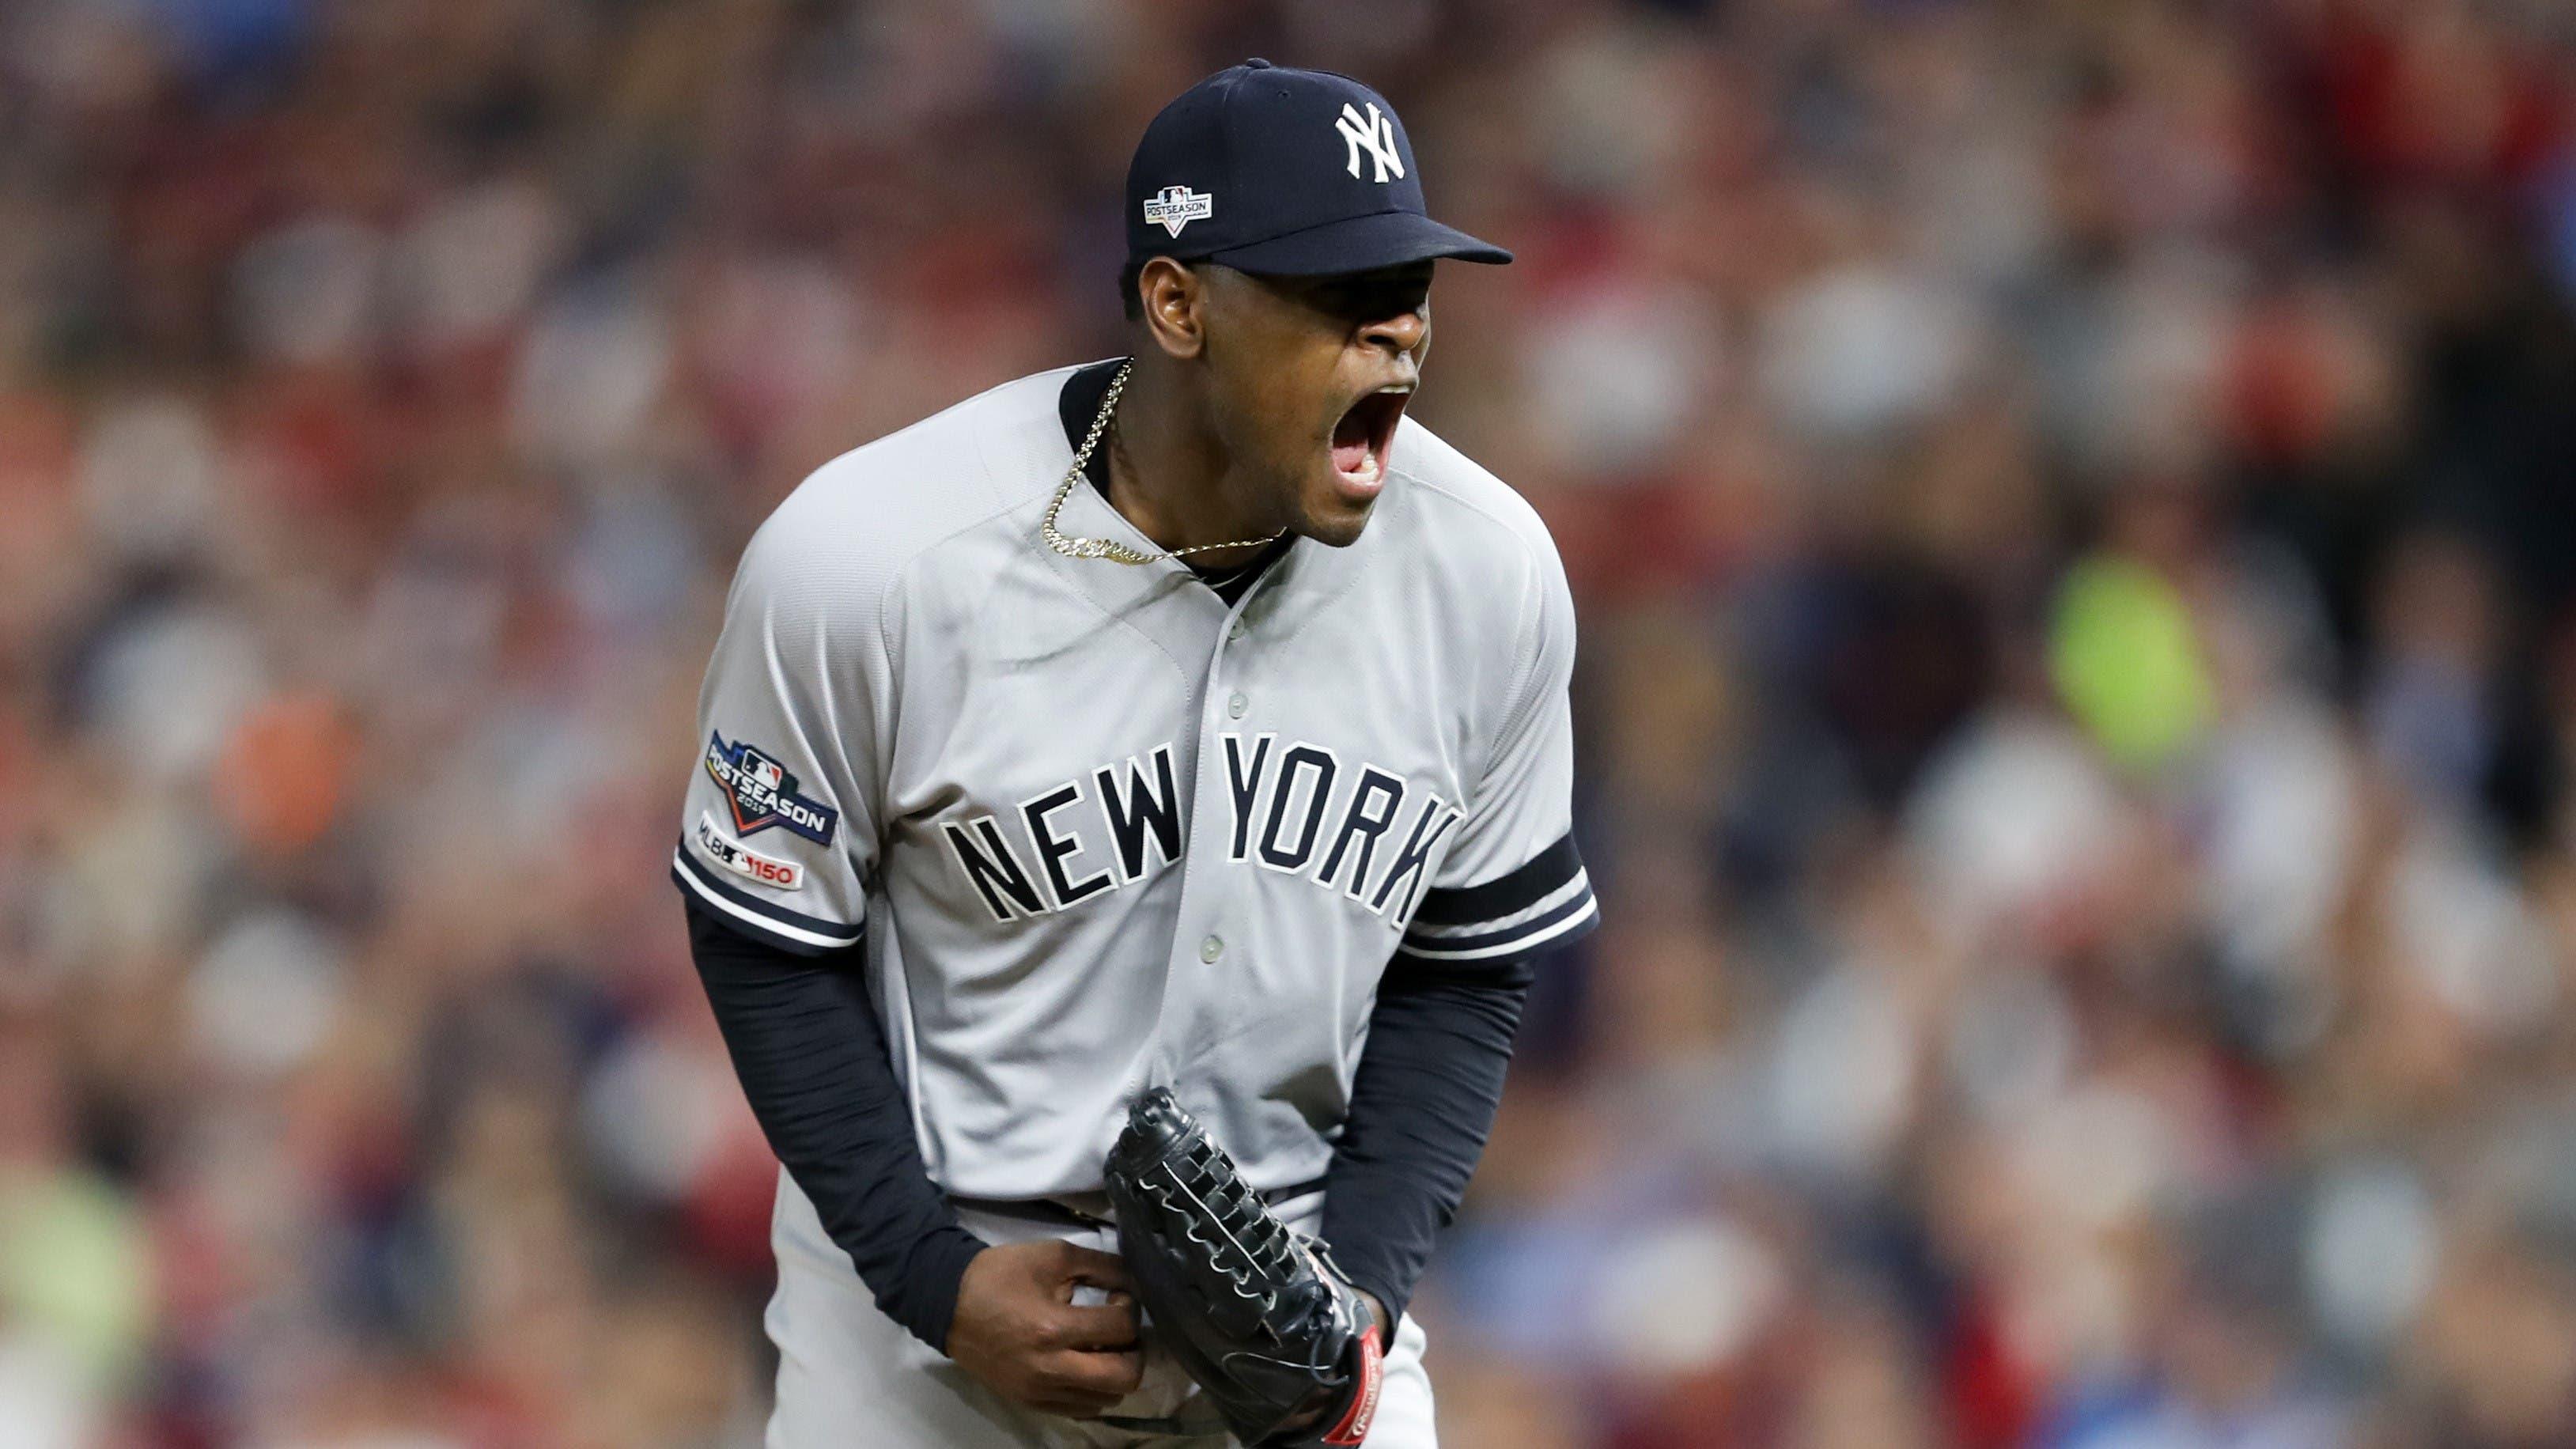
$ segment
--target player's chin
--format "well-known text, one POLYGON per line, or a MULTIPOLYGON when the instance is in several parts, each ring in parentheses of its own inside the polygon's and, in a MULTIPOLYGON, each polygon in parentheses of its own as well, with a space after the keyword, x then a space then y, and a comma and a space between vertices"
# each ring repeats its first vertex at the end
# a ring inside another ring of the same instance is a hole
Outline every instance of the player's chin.
POLYGON ((1297 534, 1331 547, 1345 547, 1357 541, 1369 521, 1378 496, 1378 487, 1354 488, 1350 480, 1331 468, 1328 460, 1325 476, 1314 481, 1308 489, 1297 534))

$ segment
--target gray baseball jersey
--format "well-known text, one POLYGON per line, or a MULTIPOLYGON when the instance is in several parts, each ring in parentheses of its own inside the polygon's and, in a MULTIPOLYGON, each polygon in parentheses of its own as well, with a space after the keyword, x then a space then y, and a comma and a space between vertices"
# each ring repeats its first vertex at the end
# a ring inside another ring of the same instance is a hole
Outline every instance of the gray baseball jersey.
MULTIPOLYGON (((1170 1083, 1265 1190, 1322 1176, 1346 1106, 1379 976, 1398 952, 1449 961, 1506 956, 1584 931, 1596 909, 1570 834, 1572 606, 1554 545, 1525 501, 1425 428, 1404 421, 1371 522, 1350 548, 1298 541, 1231 607, 1176 561, 1133 566, 1054 554, 1038 522, 1072 458, 1056 408, 1069 368, 1010 382, 816 470, 757 533, 742 559, 700 703, 704 761, 692 776, 674 874, 707 907, 780 947, 818 953, 865 941, 872 984, 933 1179, 961 1197, 1019 1199, 1092 1190, 1131 1096, 1170 1083)), ((1065 507, 1065 531, 1153 547, 1087 485, 1065 507)))

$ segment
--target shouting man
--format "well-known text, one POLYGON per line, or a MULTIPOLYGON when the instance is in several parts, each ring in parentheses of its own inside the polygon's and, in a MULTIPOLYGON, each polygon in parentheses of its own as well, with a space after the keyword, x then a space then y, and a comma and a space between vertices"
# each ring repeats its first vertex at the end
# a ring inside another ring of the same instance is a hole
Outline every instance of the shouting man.
POLYGON ((690 908, 694 955, 745 1090, 783 1166, 774 1234, 780 1281, 766 1323, 781 1355, 772 1449, 1226 1442, 1250 1432, 1198 1358, 1177 1354, 1123 1262, 1103 1167, 1139 1103, 1231 1154, 1245 1212, 1270 1215, 1325 1320, 1358 1309, 1314 1370, 1327 1393, 1259 1442, 1432 1446, 1432 1395, 1408 1298, 1483 1149, 1535 961, 1590 929, 1597 913, 1569 825, 1572 608, 1557 553, 1535 513, 1504 484, 1405 415, 1424 372, 1435 261, 1508 262, 1509 253, 1427 218, 1414 150, 1386 100, 1349 78, 1246 61, 1192 87, 1150 123, 1129 170, 1124 298, 1134 355, 1016 380, 820 467, 759 530, 741 562, 707 679, 675 873, 690 908))

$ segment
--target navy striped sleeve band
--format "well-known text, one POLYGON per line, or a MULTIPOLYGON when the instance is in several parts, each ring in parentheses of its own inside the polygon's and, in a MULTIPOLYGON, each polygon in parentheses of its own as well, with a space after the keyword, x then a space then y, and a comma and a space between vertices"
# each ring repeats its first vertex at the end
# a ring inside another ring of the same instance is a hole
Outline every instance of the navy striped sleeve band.
POLYGON ((684 892, 705 905, 719 920, 744 933, 798 955, 817 956, 857 946, 863 935, 862 925, 838 923, 798 913, 760 898, 717 877, 714 871, 694 857, 684 842, 675 847, 671 876, 684 892))
POLYGON ((1404 954, 1430 960, 1469 961, 1507 956, 1571 943, 1598 925, 1598 907, 1570 831, 1527 863, 1494 881, 1466 887, 1427 891, 1399 950, 1404 954))

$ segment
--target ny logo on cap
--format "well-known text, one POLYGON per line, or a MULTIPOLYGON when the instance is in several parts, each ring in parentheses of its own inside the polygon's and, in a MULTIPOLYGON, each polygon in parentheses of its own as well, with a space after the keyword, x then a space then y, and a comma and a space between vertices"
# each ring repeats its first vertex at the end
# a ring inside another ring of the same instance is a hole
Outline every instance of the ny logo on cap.
POLYGON ((1175 185, 1165 187, 1142 203, 1143 216, 1148 224, 1162 226, 1175 238, 1190 220, 1209 218, 1212 214, 1212 195, 1192 192, 1187 186, 1175 185))
POLYGON ((1400 179, 1405 173, 1398 151, 1392 119, 1382 114, 1374 102, 1368 103, 1365 118, 1357 107, 1345 102, 1335 127, 1347 143, 1347 172, 1356 179, 1361 175, 1361 152, 1364 147, 1374 159, 1374 182, 1387 183, 1392 175, 1400 179))

